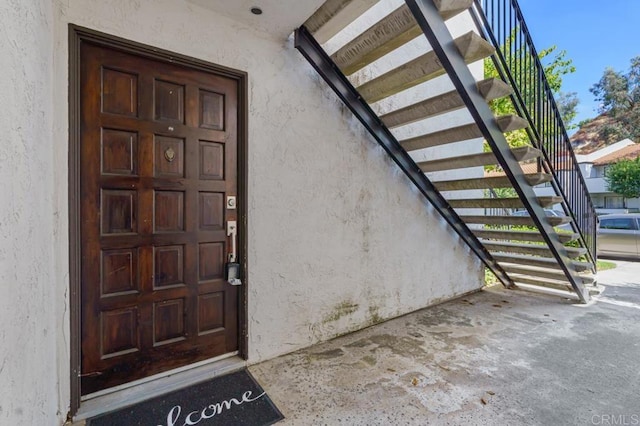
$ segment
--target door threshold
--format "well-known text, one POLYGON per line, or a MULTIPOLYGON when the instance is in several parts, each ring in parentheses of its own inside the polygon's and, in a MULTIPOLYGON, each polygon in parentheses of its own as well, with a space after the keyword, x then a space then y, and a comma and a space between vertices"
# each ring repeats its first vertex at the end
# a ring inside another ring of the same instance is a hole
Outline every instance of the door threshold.
POLYGON ((247 364, 245 360, 239 357, 237 351, 221 356, 162 373, 119 386, 83 396, 78 412, 73 417, 73 424, 103 414, 186 387, 219 376, 244 368, 247 364))

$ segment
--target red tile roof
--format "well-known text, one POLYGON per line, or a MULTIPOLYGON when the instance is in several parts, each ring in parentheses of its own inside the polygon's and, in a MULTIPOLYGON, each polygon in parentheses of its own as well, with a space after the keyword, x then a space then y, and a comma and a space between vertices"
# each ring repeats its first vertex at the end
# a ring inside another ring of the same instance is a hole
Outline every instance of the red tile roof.
POLYGON ((605 165, 613 163, 625 159, 633 160, 640 157, 640 144, 634 144, 626 147, 593 161, 593 165, 605 165))
MULTIPOLYGON (((537 166, 537 162, 531 162, 527 163, 520 163, 522 169, 525 174, 532 174, 538 172, 537 166)), ((495 170, 491 171, 485 171, 484 176, 487 177, 494 177, 505 176, 504 171, 500 170, 495 170)))

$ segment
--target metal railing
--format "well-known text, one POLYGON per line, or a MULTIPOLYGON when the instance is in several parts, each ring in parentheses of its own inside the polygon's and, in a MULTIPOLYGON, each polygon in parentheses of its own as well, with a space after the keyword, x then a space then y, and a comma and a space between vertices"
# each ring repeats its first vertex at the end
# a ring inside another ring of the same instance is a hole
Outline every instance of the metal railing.
MULTIPOLYGON (((511 208, 496 207, 492 208, 484 208, 484 216, 507 216, 511 215, 514 209, 511 208)), ((492 188, 488 188, 485 193, 485 197, 488 198, 495 199, 502 198, 496 191, 496 190, 492 188)))
POLYGON ((582 241, 595 267, 596 249, 596 225, 597 217, 585 182, 574 153, 551 88, 548 81, 519 6, 517 0, 474 0, 475 4, 472 15, 481 34, 495 46, 496 52, 492 57, 496 70, 501 78, 512 86, 514 92, 511 99, 518 114, 529 121, 528 133, 533 145, 542 151, 543 155, 539 166, 553 176, 552 184, 557 192, 562 196, 582 241))

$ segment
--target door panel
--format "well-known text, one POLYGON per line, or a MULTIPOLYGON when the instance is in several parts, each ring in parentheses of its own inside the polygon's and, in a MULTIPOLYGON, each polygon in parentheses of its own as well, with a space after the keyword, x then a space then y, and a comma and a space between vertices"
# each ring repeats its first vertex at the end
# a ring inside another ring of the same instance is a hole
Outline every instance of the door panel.
POLYGON ((225 231, 226 221, 237 220, 237 210, 225 208, 225 197, 237 195, 237 81, 214 74, 144 58, 87 43, 81 47, 81 239, 82 246, 81 323, 81 393, 85 394, 238 350, 238 287, 229 285, 224 278, 224 267, 231 245, 225 231))

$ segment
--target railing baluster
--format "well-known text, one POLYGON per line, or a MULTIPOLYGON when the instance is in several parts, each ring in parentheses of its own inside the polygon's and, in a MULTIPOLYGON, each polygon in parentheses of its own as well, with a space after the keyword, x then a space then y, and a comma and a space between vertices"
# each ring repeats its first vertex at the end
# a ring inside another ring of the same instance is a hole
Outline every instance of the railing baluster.
POLYGON ((517 0, 475 0, 477 14, 474 18, 479 30, 497 49, 494 62, 499 75, 513 86, 515 92, 512 98, 517 111, 529 121, 531 142, 544 152, 538 164, 539 169, 549 169, 553 176, 552 186, 561 194, 580 233, 582 242, 595 266, 596 245, 596 225, 597 217, 584 178, 581 173, 572 148, 561 116, 521 11, 517 0), (544 162, 548 166, 542 168, 544 162))

